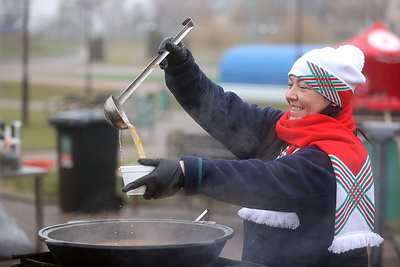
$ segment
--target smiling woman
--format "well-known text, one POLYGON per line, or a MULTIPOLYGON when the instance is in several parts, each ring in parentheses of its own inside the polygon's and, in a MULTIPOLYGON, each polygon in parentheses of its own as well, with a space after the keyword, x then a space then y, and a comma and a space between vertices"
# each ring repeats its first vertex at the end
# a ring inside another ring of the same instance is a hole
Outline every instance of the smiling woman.
POLYGON ((374 230, 374 181, 368 152, 354 133, 356 129, 350 101, 357 84, 366 82, 362 72, 364 57, 362 52, 354 46, 344 46, 336 49, 329 47, 309 51, 296 61, 288 73, 289 82, 286 97, 291 109, 285 112, 269 106, 263 107, 248 103, 232 92, 225 92, 222 87, 212 82, 200 69, 190 51, 182 45, 176 47, 166 38, 160 45, 160 51, 171 51, 164 66, 166 83, 169 89, 188 114, 212 136, 218 140, 236 156, 237 160, 212 159, 182 155, 181 160, 159 159, 140 159, 139 164, 156 167, 153 172, 124 187, 124 192, 146 184, 145 199, 169 197, 183 188, 187 195, 202 194, 224 202, 242 206, 238 214, 244 221, 244 238, 242 260, 273 267, 278 266, 332 266, 368 267, 367 247, 380 245, 383 240, 374 230))
POLYGON ((330 105, 336 105, 326 98, 321 94, 315 90, 305 82, 294 75, 290 75, 289 78, 288 89, 286 93, 286 99, 290 106, 290 119, 300 119, 308 115, 321 113, 324 109, 330 105))

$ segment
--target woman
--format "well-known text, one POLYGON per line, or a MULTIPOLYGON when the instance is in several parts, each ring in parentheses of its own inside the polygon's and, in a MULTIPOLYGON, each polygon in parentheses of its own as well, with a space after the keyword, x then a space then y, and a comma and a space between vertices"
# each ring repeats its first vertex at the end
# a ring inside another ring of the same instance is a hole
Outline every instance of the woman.
POLYGON ((227 92, 207 78, 197 65, 190 51, 181 44, 173 45, 168 37, 160 45, 159 53, 167 50, 171 52, 160 66, 165 72, 166 84, 177 100, 191 117, 209 133, 223 144, 236 156, 239 160, 213 160, 185 156, 179 161, 167 159, 140 159, 139 163, 158 167, 152 173, 124 187, 125 192, 143 185, 148 185, 143 198, 149 199, 171 196, 183 188, 186 194, 203 194, 218 200, 242 206, 238 214, 244 219, 244 233, 243 260, 269 266, 368 266, 367 246, 377 246, 384 240, 373 232, 374 222, 374 197, 373 176, 368 154, 355 134, 356 129, 350 99, 357 84, 366 82, 361 72, 364 62, 364 55, 358 48, 348 45, 336 49, 328 47, 310 51, 296 61, 289 72, 286 99, 291 109, 286 112, 270 107, 262 107, 245 102, 232 92, 227 92))

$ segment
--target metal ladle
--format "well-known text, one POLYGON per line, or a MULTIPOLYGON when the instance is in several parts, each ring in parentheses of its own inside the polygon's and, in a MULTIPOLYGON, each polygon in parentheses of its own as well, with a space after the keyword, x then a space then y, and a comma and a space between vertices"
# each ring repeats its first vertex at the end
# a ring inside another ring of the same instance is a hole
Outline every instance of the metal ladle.
POLYGON ((203 219, 208 220, 210 215, 210 211, 209 209, 205 209, 195 220, 195 222, 199 222, 203 219))
MULTIPOLYGON (((122 105, 129 97, 148 76, 161 62, 169 53, 169 51, 166 51, 161 54, 157 55, 143 71, 139 75, 118 97, 111 96, 105 101, 104 106, 104 111, 105 117, 108 123, 115 128, 119 130, 123 130, 128 128, 127 124, 129 121, 127 116, 122 108, 122 105)), ((190 18, 189 18, 182 22, 183 27, 178 34, 175 35, 171 41, 172 43, 177 44, 182 41, 187 34, 194 26, 194 24, 190 18)))

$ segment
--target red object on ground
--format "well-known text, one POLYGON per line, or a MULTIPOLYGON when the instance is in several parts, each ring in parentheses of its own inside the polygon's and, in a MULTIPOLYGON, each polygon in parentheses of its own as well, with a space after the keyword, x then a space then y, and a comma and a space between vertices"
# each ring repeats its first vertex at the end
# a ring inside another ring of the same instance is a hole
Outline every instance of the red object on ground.
POLYGON ((47 169, 51 169, 53 168, 55 164, 54 160, 48 159, 24 159, 22 163, 22 164, 26 166, 39 167, 47 169))

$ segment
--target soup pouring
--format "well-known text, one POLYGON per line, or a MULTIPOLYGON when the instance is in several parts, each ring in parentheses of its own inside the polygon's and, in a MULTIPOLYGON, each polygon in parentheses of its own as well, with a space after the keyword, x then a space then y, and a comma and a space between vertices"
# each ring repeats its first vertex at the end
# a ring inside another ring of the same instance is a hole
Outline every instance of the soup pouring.
MULTIPOLYGON (((115 128, 119 130, 123 130, 128 128, 129 120, 122 107, 123 104, 130 96, 149 75, 161 62, 170 52, 166 51, 165 52, 156 56, 150 63, 138 76, 118 97, 110 96, 105 102, 104 107, 104 111, 105 117, 108 123, 115 128)), ((172 43, 177 44, 183 40, 184 38, 194 26, 193 21, 189 18, 182 22, 183 28, 171 39, 172 43)))

